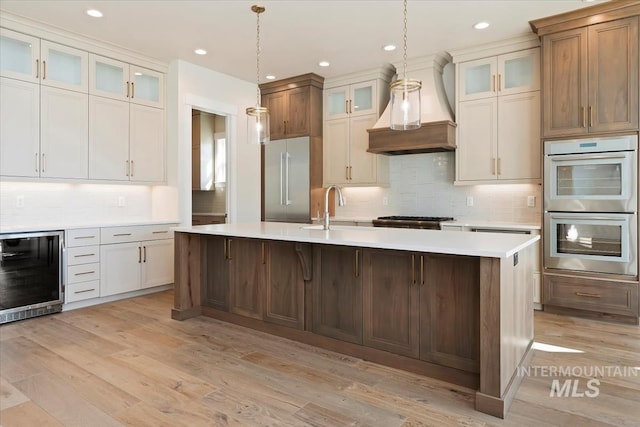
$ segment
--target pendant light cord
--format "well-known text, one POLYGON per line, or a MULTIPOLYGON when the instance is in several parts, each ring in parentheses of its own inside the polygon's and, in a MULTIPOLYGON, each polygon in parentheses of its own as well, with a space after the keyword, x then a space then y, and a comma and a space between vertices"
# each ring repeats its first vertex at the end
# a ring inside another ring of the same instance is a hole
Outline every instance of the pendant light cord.
POLYGON ((407 77, 406 69, 407 67, 407 0, 404 0, 404 20, 403 41, 404 45, 403 64, 403 71, 404 79, 408 78, 407 77))
POLYGON ((257 93, 257 106, 261 106, 260 97, 260 90, 259 86, 260 74, 260 15, 260 11, 256 11, 257 19, 257 38, 256 49, 257 53, 256 58, 256 71, 257 93))

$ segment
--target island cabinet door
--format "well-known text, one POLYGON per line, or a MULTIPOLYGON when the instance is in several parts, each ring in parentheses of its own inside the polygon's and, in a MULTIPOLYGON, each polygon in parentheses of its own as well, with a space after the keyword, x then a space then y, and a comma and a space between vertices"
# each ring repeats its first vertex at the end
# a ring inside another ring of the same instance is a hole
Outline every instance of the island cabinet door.
POLYGON ((479 372, 480 334, 480 269, 479 258, 449 255, 423 254, 421 258, 423 263, 422 268, 423 275, 420 293, 420 359, 471 372, 479 372))
POLYGON ((361 252, 359 248, 328 245, 315 245, 313 251, 313 271, 312 292, 313 296, 312 309, 312 331, 318 334, 357 344, 362 344, 362 291, 361 252))
POLYGON ((203 235, 201 247, 201 275, 202 273, 201 305, 225 311, 229 311, 229 278, 227 254, 227 239, 219 236, 209 236, 203 235))
POLYGON ((259 240, 239 238, 227 238, 227 256, 229 271, 229 298, 230 312, 245 316, 259 319, 263 319, 263 287, 265 267, 265 250, 263 246, 263 242, 259 240))
POLYGON ((305 266, 308 262, 308 254, 305 259, 304 253, 309 253, 301 248, 309 245, 293 242, 270 241, 264 243, 266 250, 266 263, 265 290, 264 294, 265 300, 264 320, 273 323, 298 329, 304 329, 304 298, 305 276, 305 266))
POLYGON ((419 294, 420 290, 418 262, 420 256, 413 253, 401 251, 367 249, 363 251, 363 313, 364 345, 402 355, 418 358, 419 354, 419 294))

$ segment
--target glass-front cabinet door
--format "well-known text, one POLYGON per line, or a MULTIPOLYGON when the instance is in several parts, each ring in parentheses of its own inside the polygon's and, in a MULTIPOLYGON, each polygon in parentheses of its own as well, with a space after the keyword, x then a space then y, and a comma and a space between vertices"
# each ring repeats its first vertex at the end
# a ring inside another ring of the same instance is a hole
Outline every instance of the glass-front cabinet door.
POLYGON ((498 76, 497 87, 500 95, 505 95, 524 92, 534 91, 540 89, 540 48, 534 48, 503 55, 498 57, 498 76))
POLYGON ((459 84, 459 101, 465 101, 479 99, 496 96, 497 72, 497 61, 496 57, 490 57, 461 63, 459 69, 460 73, 459 84))
POLYGON ((41 74, 40 72, 41 83, 44 85, 87 93, 88 91, 88 54, 87 52, 50 42, 46 40, 41 40, 41 74))
POLYGON ((325 90, 325 120, 328 120, 348 117, 348 102, 350 94, 349 91, 349 85, 345 85, 325 90))
POLYGON ((163 107, 163 74, 155 71, 133 65, 130 65, 130 102, 156 107, 163 107))
POLYGON ((351 85, 350 96, 349 113, 353 116, 366 115, 376 112, 375 100, 377 99, 376 88, 376 81, 374 80, 351 85))
POLYGON ((38 38, 4 29, 0 29, 0 76, 38 83, 39 79, 40 41, 38 38))
POLYGON ((89 93, 93 95, 97 95, 128 102, 131 90, 129 80, 129 64, 93 54, 89 54, 89 70, 90 78, 89 93))

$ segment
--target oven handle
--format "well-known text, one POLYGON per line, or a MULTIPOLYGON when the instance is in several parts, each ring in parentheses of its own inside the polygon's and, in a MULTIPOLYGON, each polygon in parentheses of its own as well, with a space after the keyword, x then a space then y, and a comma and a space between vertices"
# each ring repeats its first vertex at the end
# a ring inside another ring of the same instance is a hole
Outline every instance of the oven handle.
POLYGON ((591 160, 614 159, 622 159, 626 158, 626 154, 611 154, 609 155, 593 155, 571 156, 556 156, 550 157, 552 162, 558 162, 578 160, 591 160))
POLYGON ((607 217, 587 216, 583 216, 579 217, 573 216, 567 216, 554 214, 550 214, 550 218, 554 219, 577 220, 598 220, 615 221, 619 221, 623 222, 627 220, 626 218, 614 217, 607 217))

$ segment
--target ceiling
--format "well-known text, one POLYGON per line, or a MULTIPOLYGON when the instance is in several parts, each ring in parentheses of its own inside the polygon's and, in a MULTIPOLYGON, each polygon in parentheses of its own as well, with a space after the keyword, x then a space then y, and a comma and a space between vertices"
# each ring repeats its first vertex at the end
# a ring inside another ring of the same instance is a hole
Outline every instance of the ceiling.
MULTIPOLYGON (((123 47, 167 63, 175 59, 180 59, 248 81, 256 81, 256 15, 249 8, 258 2, 267 8, 260 16, 261 32, 261 83, 268 73, 279 79, 311 72, 328 77, 374 68, 386 63, 402 62, 403 5, 401 0, 297 0, 293 1, 279 0, 250 1, 196 0, 1 0, 0 9, 88 37, 123 47), (84 11, 91 8, 99 9, 105 15, 101 18, 89 18, 84 11), (395 52, 384 52, 381 47, 389 42, 399 47, 395 52), (207 56, 198 56, 193 52, 197 47, 208 50, 207 56), (330 61, 331 65, 324 68, 317 65, 320 60, 330 61)), ((449 51, 531 33, 527 21, 592 5, 581 0, 510 0, 504 1, 408 0, 408 55, 409 59, 444 51, 449 51), (471 28, 477 21, 488 21, 492 25, 481 31, 471 28)))

